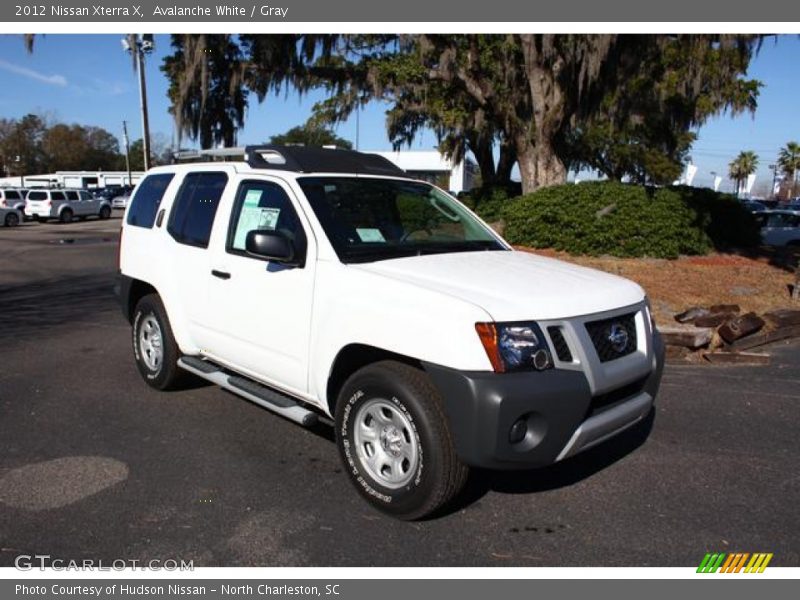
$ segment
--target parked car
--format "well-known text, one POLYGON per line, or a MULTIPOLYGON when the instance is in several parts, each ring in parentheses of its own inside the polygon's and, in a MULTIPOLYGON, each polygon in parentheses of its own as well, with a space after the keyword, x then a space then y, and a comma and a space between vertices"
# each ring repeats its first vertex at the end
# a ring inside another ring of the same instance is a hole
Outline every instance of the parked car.
POLYGON ((27 191, 17 188, 0 188, 0 208, 10 208, 18 210, 24 215, 24 211, 26 203, 25 196, 27 191))
POLYGON ((784 210, 774 210, 761 213, 758 216, 761 232, 762 242, 767 245, 774 246, 800 246, 800 211, 784 210))
POLYGON ((499 470, 551 465, 599 444, 650 415, 661 378, 664 354, 643 289, 620 277, 514 249, 461 203, 431 184, 414 180, 383 157, 342 150, 270 146, 246 148, 247 162, 172 165, 151 169, 138 186, 123 218, 116 292, 132 328, 133 356, 144 382, 159 390, 177 386, 188 371, 302 425, 332 420, 343 468, 360 494, 376 508, 403 519, 421 519, 452 499, 464 486, 470 465, 499 470))
POLYGON ((121 195, 116 196, 111 200, 111 204, 113 209, 124 209, 126 208, 130 198, 130 193, 126 193, 121 195))
POLYGON ((101 219, 108 219, 111 214, 111 207, 108 201, 94 197, 90 192, 83 190, 64 190, 34 189, 29 191, 26 201, 25 214, 42 222, 52 219, 57 219, 63 223, 69 223, 75 218, 84 218, 90 216, 96 216, 101 219))
POLYGON ((13 208, 0 207, 0 225, 7 227, 17 227, 23 219, 23 213, 19 209, 13 208))
POLYGON ((751 200, 744 200, 741 205, 747 210, 752 213, 761 212, 767 210, 766 205, 759 201, 751 200))

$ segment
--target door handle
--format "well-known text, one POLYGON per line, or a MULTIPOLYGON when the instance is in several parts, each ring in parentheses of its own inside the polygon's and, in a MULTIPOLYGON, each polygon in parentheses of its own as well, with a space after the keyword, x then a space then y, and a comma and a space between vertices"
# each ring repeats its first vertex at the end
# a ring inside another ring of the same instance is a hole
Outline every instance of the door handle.
POLYGON ((231 278, 231 274, 229 272, 225 272, 217 270, 212 270, 211 273, 213 276, 224 280, 227 280, 231 278))

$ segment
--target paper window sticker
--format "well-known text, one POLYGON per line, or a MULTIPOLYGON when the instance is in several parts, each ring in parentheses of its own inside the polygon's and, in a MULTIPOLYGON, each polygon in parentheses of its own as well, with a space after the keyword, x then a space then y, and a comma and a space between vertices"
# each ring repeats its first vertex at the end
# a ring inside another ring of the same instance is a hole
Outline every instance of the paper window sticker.
POLYGON ((244 203, 244 207, 257 207, 262 196, 263 191, 259 189, 251 189, 246 192, 244 203))
POLYGON ((237 226, 233 244, 234 248, 241 249, 245 249, 246 236, 248 232, 259 228, 261 212, 260 208, 243 207, 237 226))
POLYGON ((375 228, 356 228, 357 233, 362 242, 384 242, 386 241, 379 229, 375 228))
POLYGON ((266 229, 275 230, 280 213, 280 209, 276 208, 266 208, 260 210, 259 221, 259 229, 266 229))

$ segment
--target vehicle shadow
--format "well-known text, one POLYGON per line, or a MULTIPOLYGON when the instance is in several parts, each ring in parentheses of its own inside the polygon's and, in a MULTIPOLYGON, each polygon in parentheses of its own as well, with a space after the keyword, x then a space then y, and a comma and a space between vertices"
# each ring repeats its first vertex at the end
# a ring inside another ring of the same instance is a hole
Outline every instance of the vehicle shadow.
POLYGON ((530 494, 558 489, 572 485, 588 478, 605 469, 631 453, 644 444, 651 432, 655 421, 655 408, 641 422, 611 439, 573 457, 564 461, 543 468, 511 471, 498 471, 482 469, 472 469, 466 487, 455 501, 441 511, 431 516, 431 518, 441 518, 469 507, 491 491, 507 494, 530 494))

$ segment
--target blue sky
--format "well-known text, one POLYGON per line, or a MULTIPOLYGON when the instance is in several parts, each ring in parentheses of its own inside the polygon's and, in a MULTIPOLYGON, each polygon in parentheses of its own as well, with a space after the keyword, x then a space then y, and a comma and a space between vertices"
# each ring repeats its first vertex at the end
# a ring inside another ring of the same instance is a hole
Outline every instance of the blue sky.
MULTIPOLYGON (((131 138, 141 137, 141 129, 137 83, 130 58, 121 48, 121 35, 59 35, 38 36, 33 54, 26 53, 20 36, 0 35, 0 78, 4 85, 0 100, 0 117, 18 117, 31 112, 46 114, 60 121, 101 126, 121 137, 121 120, 127 120, 131 138)), ((693 162, 699 168, 694 185, 709 185, 713 178, 710 172, 727 173, 727 164, 740 150, 753 150, 761 157, 756 189, 773 179, 767 165, 774 162, 779 148, 789 140, 800 140, 800 37, 783 35, 776 41, 768 40, 751 64, 749 75, 764 82, 755 118, 747 114, 733 118, 728 115, 717 116, 703 126, 692 152, 693 162)), ((314 92, 302 98, 293 93, 269 98, 261 105, 252 97, 244 131, 239 136, 239 143, 256 143, 306 121, 314 103, 324 97, 323 92, 314 92)), ((156 36, 156 51, 149 59, 147 70, 151 131, 169 141, 174 133, 166 96, 167 82, 159 69, 162 57, 169 53, 169 37, 156 36)), ((361 111, 359 145, 362 150, 380 150, 390 148, 384 125, 384 106, 376 103, 361 111)), ((336 129, 340 136, 355 141, 356 124, 354 117, 336 129)), ((437 143, 432 133, 424 133, 414 143, 411 149, 431 149, 437 143)), ((731 189, 726 179, 722 189, 731 189)))

